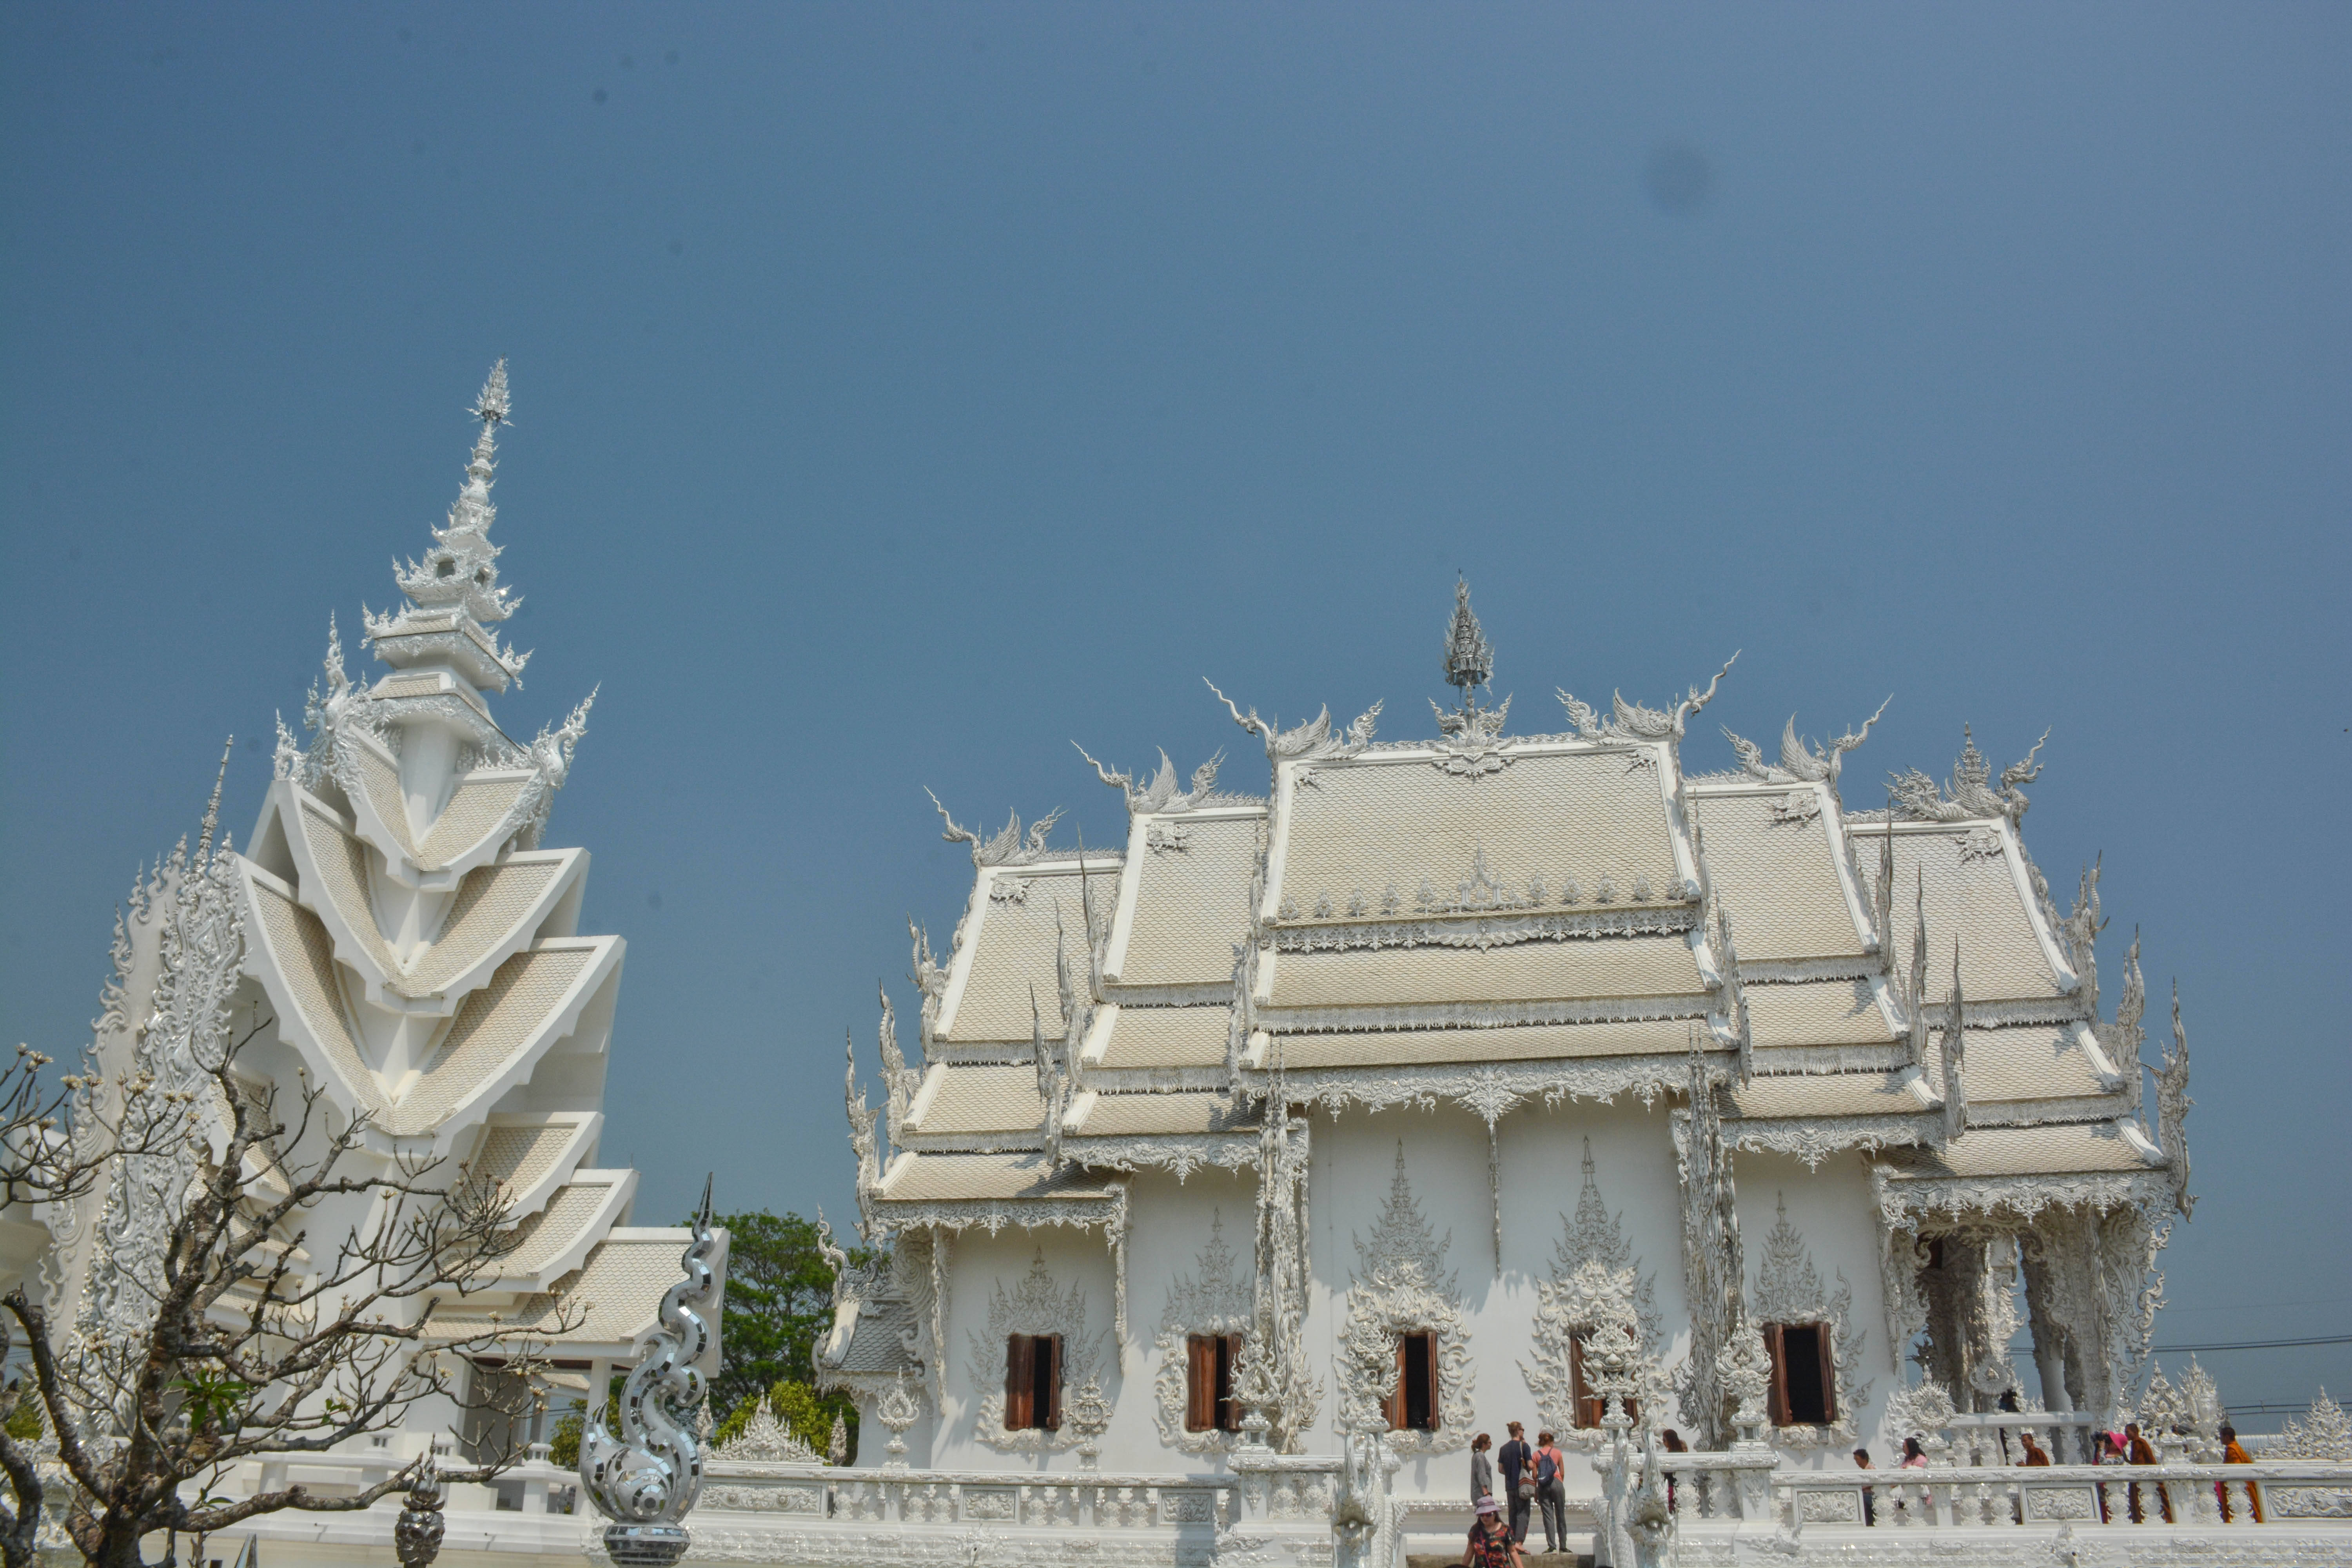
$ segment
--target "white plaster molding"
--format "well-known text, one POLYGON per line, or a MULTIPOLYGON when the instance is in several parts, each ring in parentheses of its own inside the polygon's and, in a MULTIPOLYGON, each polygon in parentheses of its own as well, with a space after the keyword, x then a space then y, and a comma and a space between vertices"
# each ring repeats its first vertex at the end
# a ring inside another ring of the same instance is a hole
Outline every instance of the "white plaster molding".
POLYGON ((1759 1323, 1823 1323, 1829 1325, 1834 1375, 1833 1401, 1837 1418, 1824 1426, 1789 1426, 1773 1428, 1773 1439, 1783 1447, 1804 1449, 1852 1443, 1857 1432, 1858 1413, 1869 1398, 1873 1380, 1862 1376, 1862 1358, 1866 1331, 1852 1321, 1852 1291, 1840 1270, 1834 1293, 1824 1288, 1800 1233, 1789 1223, 1784 1196, 1777 1205, 1776 1224, 1765 1239, 1750 1310, 1751 1318, 1759 1323))
POLYGON ((1008 1339, 1013 1334, 1060 1335, 1062 1340, 1063 1384, 1071 1394, 1096 1374, 1099 1336, 1087 1332, 1086 1292, 1075 1280, 1065 1292, 1058 1289, 1040 1247, 1029 1271, 1008 1295, 1000 1278, 987 1312, 987 1341, 966 1331, 971 1352, 970 1374, 978 1408, 972 1436, 982 1445, 1006 1453, 1062 1451, 1076 1447, 1082 1436, 1068 1422, 1056 1431, 1035 1428, 1010 1431, 1004 1429, 1004 1386, 1007 1374, 1008 1339))
POLYGON ((1454 1276, 1443 1270, 1450 1238, 1435 1237, 1411 1188, 1400 1142, 1390 1195, 1370 1237, 1355 1238, 1360 1265, 1348 1291, 1338 1371, 1340 1422, 1350 1432, 1384 1432, 1391 1449, 1400 1453, 1437 1454, 1467 1448, 1476 1405, 1467 1315, 1454 1276), (1403 1334, 1427 1331, 1435 1338, 1438 1406, 1434 1431, 1389 1430, 1382 1405, 1396 1390, 1398 1345, 1403 1334))
POLYGON ((1160 1363, 1154 1378, 1156 1423, 1163 1444, 1189 1454, 1230 1453, 1238 1444, 1243 1434, 1218 1430, 1192 1432, 1185 1428, 1189 1337, 1194 1334, 1250 1336, 1255 1328, 1255 1282, 1248 1275, 1236 1272, 1236 1255, 1223 1237, 1221 1213, 1213 1212, 1210 1239, 1197 1258, 1194 1274, 1171 1279, 1155 1343, 1160 1363))

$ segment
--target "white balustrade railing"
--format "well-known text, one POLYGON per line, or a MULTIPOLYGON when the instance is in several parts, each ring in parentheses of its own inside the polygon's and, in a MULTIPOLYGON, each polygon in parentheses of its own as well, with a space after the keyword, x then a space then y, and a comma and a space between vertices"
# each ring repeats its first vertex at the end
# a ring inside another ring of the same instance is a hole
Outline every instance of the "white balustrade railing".
MULTIPOLYGON (((993 1471, 860 1470, 815 1466, 719 1463, 709 1466, 696 1516, 719 1512, 790 1515, 796 1523, 829 1522, 850 1527, 977 1524, 1018 1529, 1143 1530, 1192 1526, 1211 1533, 1229 1530, 1243 1511, 1243 1478, 1073 1472, 1063 1476, 1027 1476, 993 1471)), ((1276 1493, 1303 1510, 1306 1499, 1277 1488, 1276 1493)), ((1328 1521, 1328 1503, 1314 1515, 1319 1522, 1328 1521)))
POLYGON ((1788 1528, 1865 1526, 1927 1531, 1996 1527, 2242 1525, 2248 1527, 2352 1514, 2352 1464, 2273 1462, 2243 1465, 1949 1466, 1882 1471, 1780 1471, 1771 1478, 1776 1514, 1788 1528))

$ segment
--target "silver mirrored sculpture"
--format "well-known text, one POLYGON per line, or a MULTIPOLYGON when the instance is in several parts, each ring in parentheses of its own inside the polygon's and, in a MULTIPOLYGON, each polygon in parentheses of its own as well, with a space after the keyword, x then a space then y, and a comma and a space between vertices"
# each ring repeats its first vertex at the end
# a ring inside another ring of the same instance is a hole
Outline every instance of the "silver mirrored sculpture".
POLYGON ((666 1292, 645 1354, 624 1385, 618 1440, 609 1436, 596 1412, 591 1412, 583 1435, 579 1467, 584 1493, 611 1521, 603 1535, 607 1554, 619 1568, 666 1568, 684 1555, 691 1540, 681 1521, 697 1499, 703 1479, 703 1458, 691 1422, 706 1394, 698 1364, 714 1342, 708 1312, 717 1300, 718 1277, 708 1260, 716 1242, 710 1225, 710 1184, 708 1179, 700 1208, 692 1224, 693 1240, 681 1258, 684 1278, 666 1292))

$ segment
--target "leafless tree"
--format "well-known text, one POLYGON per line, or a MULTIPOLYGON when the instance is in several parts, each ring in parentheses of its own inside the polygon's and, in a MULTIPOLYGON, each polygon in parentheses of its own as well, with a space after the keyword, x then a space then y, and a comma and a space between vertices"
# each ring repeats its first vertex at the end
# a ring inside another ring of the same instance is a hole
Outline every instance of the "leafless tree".
POLYGON ((496 1417, 488 1429, 508 1434, 445 1480, 487 1480, 514 1463, 551 1335, 577 1327, 580 1312, 567 1303, 553 1321, 437 1333, 429 1301, 483 1283, 519 1242, 505 1190, 449 1163, 385 1156, 364 1115, 346 1117, 312 1084, 281 1097, 266 1077, 238 1070, 239 1054, 275 1022, 236 992, 242 916, 225 843, 215 852, 211 816, 195 858, 173 857, 162 978, 134 1065, 47 1079, 47 1058, 25 1049, 0 1078, 0 1191, 12 1205, 99 1203, 103 1289, 85 1286, 72 1321, 58 1321, 21 1287, 1 1300, 0 1335, 19 1336, 30 1352, 31 1376, 0 1401, 0 1416, 35 1400, 47 1432, 37 1444, 0 1433, 0 1563, 33 1564, 44 1507, 89 1564, 142 1568, 143 1542, 160 1535, 170 1564, 180 1533, 199 1537, 274 1511, 346 1512, 414 1486, 433 1460, 424 1457, 348 1495, 321 1496, 296 1484, 231 1492, 242 1468, 322 1453, 397 1426, 418 1402, 436 1398, 496 1417), (463 1365, 494 1360, 508 1375, 469 1391, 463 1365), (322 1211, 365 1217, 322 1237, 310 1228, 322 1211))

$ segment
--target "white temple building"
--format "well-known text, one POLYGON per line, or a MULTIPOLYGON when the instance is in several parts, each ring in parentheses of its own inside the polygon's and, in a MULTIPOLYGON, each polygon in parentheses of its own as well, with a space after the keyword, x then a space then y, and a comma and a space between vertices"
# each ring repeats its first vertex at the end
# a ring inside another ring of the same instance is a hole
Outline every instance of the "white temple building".
MULTIPOLYGON (((1845 1486, 1858 1444, 1893 1465, 1901 1441, 2036 1412, 2061 1463, 2087 1456, 2087 1430, 2144 1409, 2167 1230, 2189 1207, 2187 1048, 2179 1024, 2146 1096, 2137 941, 2103 1013, 2095 868, 2062 914, 2021 835, 2032 756, 1998 774, 1969 740, 1947 785, 1904 772, 1874 809, 1846 804, 1844 768, 1872 724, 1816 748, 1789 726, 1776 757, 1733 735, 1739 772, 1687 773, 1682 742, 1724 674, 1663 711, 1615 698, 1606 712, 1564 691, 1555 733, 1511 734, 1510 700, 1481 704, 1493 660, 1464 586, 1446 637, 1445 676, 1462 693, 1425 740, 1374 741, 1379 705, 1340 731, 1327 713, 1287 731, 1214 692, 1272 765, 1266 796, 1221 790, 1216 758, 1182 781, 1167 757, 1132 775, 1086 759, 1129 809, 1124 853, 1054 847, 1053 817, 986 836, 940 812, 976 867, 971 895, 944 954, 914 931, 921 1061, 907 1060, 884 996, 879 1108, 847 1081, 863 1236, 888 1258, 871 1272, 842 1268, 819 1379, 857 1391, 866 1433, 893 1432, 883 1462, 984 1482, 1166 1473, 1234 1478, 1253 1520, 1283 1519, 1281 1475, 1320 1464, 1319 1500, 1378 1492, 1406 1535, 1447 1532, 1458 1555, 1475 1434, 1551 1428, 1575 1455, 1567 1491, 1587 1535, 1625 1453, 1615 1424, 1799 1477, 1845 1486)), ((1801 1517, 1862 1519, 1851 1488, 1801 1517)))

